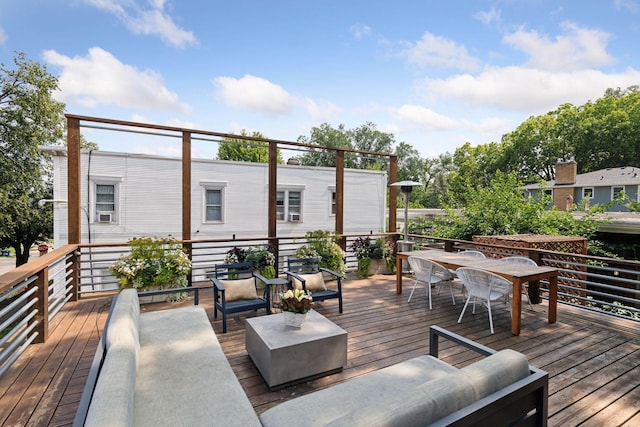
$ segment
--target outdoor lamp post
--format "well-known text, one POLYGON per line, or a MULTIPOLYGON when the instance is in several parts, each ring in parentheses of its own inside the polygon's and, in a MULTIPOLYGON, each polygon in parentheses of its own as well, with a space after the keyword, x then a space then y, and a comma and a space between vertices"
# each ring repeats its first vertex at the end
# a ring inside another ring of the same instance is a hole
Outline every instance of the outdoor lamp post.
POLYGON ((408 209, 409 195, 411 192, 413 187, 422 185, 421 183, 413 181, 401 181, 390 184, 389 186, 400 187, 402 194, 403 192, 404 214, 404 241, 398 241, 398 251, 402 252, 407 251, 411 251, 413 248, 413 242, 409 241, 408 232, 408 209))

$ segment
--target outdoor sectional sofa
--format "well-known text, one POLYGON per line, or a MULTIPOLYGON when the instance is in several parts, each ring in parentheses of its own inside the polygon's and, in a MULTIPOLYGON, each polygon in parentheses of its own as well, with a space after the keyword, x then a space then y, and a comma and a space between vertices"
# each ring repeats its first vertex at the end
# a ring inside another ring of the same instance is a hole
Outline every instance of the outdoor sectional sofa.
POLYGON ((529 365, 526 356, 512 350, 495 351, 436 326, 430 327, 430 354, 405 361, 293 399, 266 410, 258 418, 224 354, 204 310, 199 305, 140 314, 137 293, 132 290, 122 290, 112 306, 74 424, 92 426, 201 426, 345 426, 502 425, 547 426, 548 374, 529 365), (440 336, 486 357, 459 369, 438 359, 440 336))

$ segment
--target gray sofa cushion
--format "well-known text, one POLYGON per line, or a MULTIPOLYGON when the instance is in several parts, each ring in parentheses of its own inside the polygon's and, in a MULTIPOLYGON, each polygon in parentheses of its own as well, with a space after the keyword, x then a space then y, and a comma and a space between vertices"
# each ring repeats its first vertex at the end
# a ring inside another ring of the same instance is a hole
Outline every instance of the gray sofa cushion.
POLYGON ((145 313, 140 316, 140 353, 135 391, 134 414, 134 426, 190 426, 215 424, 216 420, 224 420, 224 426, 259 426, 258 417, 225 357, 204 309, 200 305, 145 313))
POLYGON ((413 388, 362 407, 328 424, 333 427, 344 426, 369 426, 402 427, 423 426, 434 422, 529 375, 527 357, 512 350, 503 350, 446 376, 432 380, 413 388))
POLYGON ((474 388, 478 400, 487 396, 507 386, 527 377, 530 373, 527 357, 523 354, 510 349, 505 349, 465 367, 459 370, 459 374, 467 377, 474 388))
POLYGON ((107 353, 94 393, 98 398, 92 399, 84 426, 89 427, 111 427, 116 426, 121 427, 133 425, 133 407, 136 373, 135 356, 131 347, 114 345, 107 353))
POLYGON ((136 289, 124 289, 118 295, 115 305, 112 309, 106 333, 106 339, 105 343, 108 351, 115 345, 119 345, 129 347, 135 350, 136 363, 140 348, 139 341, 139 321, 140 313, 138 295, 136 289))
POLYGON ((378 402, 391 396, 401 394, 408 388, 412 388, 435 378, 443 377, 458 370, 443 362, 430 356, 422 356, 375 371, 319 391, 308 394, 281 404, 266 411, 260 416, 260 420, 265 427, 308 426, 323 426, 362 407, 368 406, 373 402, 378 402), (292 416, 292 414, 299 414, 302 409, 303 415, 292 416))

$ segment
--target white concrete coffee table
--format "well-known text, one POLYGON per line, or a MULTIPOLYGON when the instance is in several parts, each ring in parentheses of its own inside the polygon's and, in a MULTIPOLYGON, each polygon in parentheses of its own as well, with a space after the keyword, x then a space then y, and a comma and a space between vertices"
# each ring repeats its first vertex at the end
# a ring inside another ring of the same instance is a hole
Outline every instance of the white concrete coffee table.
POLYGON ((311 309, 301 329, 285 326, 282 313, 251 318, 247 319, 246 332, 246 348, 249 355, 271 389, 279 388, 296 382, 326 375, 340 371, 347 363, 347 332, 315 311, 311 309))

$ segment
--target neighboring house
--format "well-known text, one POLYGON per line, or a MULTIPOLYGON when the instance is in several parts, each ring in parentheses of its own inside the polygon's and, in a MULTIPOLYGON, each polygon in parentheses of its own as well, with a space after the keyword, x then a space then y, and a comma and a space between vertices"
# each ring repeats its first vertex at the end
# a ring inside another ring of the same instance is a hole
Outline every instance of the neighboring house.
MULTIPOLYGON (((617 194, 624 191, 629 198, 634 201, 640 201, 640 168, 630 166, 614 168, 609 168, 577 175, 577 166, 575 161, 556 163, 555 175, 556 179, 545 183, 545 191, 550 192, 553 198, 553 204, 560 210, 565 210, 573 204, 578 204, 586 199, 590 205, 607 203, 614 199, 617 194)), ((526 196, 534 194, 541 189, 540 184, 531 184, 524 187, 526 196)), ((613 212, 624 212, 629 210, 623 205, 616 202, 608 211, 613 212)))
MULTIPOLYGON (((136 236, 168 236, 181 237, 181 159, 162 156, 81 150, 81 208, 84 214, 82 229, 82 242, 100 243, 109 242, 122 242, 136 236)), ((267 236, 268 194, 268 164, 256 163, 193 159, 191 185, 192 215, 192 239, 262 237, 267 236)), ((303 236, 308 230, 335 230, 335 168, 279 165, 277 173, 278 186, 277 199, 277 236, 282 237, 303 236)), ((344 233, 373 233, 385 230, 387 176, 385 172, 344 169, 344 233)), ((54 159, 54 239, 58 246, 67 243, 67 165, 66 152, 59 149, 50 149, 54 159)))

